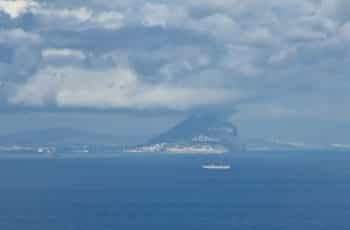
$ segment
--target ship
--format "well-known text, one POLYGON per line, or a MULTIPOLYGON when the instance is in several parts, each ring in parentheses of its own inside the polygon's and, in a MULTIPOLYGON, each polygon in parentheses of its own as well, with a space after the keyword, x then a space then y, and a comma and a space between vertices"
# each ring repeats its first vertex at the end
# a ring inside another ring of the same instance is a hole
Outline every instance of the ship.
POLYGON ((203 170, 204 169, 213 170, 230 170, 231 168, 231 166, 226 164, 204 164, 206 165, 202 165, 203 170))

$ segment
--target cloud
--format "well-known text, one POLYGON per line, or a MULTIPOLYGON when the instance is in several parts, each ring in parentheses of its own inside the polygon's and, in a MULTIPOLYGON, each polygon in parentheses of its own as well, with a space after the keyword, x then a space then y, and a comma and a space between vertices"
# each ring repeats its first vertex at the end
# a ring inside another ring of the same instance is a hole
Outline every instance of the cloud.
POLYGON ((15 45, 20 45, 24 43, 26 44, 31 43, 38 43, 42 40, 41 39, 40 35, 37 34, 32 32, 24 31, 23 29, 19 28, 14 28, 12 29, 0 29, 0 44, 15 45))
POLYGON ((0 1, 0 56, 0 80, 6 88, 6 97, 0 106, 42 106, 73 107, 147 109, 164 108, 176 110, 187 110, 197 107, 240 102, 247 103, 239 92, 251 92, 257 97, 249 99, 255 104, 272 105, 268 109, 284 117, 289 109, 296 112, 290 113, 297 117, 305 108, 306 98, 312 97, 314 101, 308 103, 330 104, 328 109, 346 113, 346 109, 335 105, 348 96, 349 87, 350 33, 349 0, 265 0, 222 0, 186 1, 182 0, 166 1, 157 0, 151 1, 140 0, 102 1, 93 0, 81 1, 56 0, 48 1, 29 1, 0 1), (115 83, 111 88, 109 82, 130 82, 120 91, 115 83), (4 105, 4 101, 10 101, 11 105, 4 105))
POLYGON ((76 29, 101 28, 111 30, 117 30, 123 26, 124 15, 118 11, 90 9, 84 6, 78 7, 65 8, 57 7, 51 4, 43 2, 28 0, 0 0, 0 10, 11 17, 11 19, 17 19, 28 13, 40 19, 38 21, 42 28, 50 29, 54 29, 51 27, 69 29, 67 28, 76 29))
POLYGON ((251 30, 245 31, 243 35, 245 41, 250 42, 254 44, 260 45, 268 44, 274 42, 274 38, 271 32, 268 28, 264 27, 256 27, 258 28, 254 28, 251 30))
POLYGON ((218 9, 224 10, 231 9, 236 6, 240 4, 243 1, 241 0, 219 0, 215 1, 207 0, 202 0, 201 2, 195 1, 186 1, 190 6, 197 7, 202 7, 218 9))
MULTIPOLYGON (((41 36, 35 33, 26 31, 20 28, 15 28, 11 29, 4 29, 0 30, 0 47, 3 46, 8 48, 9 52, 9 56, 6 63, 0 63, 0 80, 1 82, 15 82, 24 80, 31 76, 32 73, 35 72, 36 68, 40 61, 40 45, 43 39, 42 40, 41 36)), ((3 83, 4 87, 5 83, 3 83)))
POLYGON ((330 17, 334 19, 334 20, 338 20, 342 22, 349 20, 350 18, 349 12, 350 8, 350 2, 346 0, 329 0, 327 1, 321 1, 320 12, 322 14, 330 17))
POLYGON ((79 50, 69 49, 59 49, 49 48, 42 51, 42 56, 46 58, 57 58, 61 57, 65 58, 69 57, 79 59, 85 59, 86 57, 86 56, 83 52, 79 50))
POLYGON ((36 2, 31 0, 0 0, 0 11, 2 11, 9 15, 12 18, 16 18, 20 16, 22 14, 30 10, 39 6, 40 5, 36 2))
POLYGON ((350 39, 350 22, 349 22, 345 24, 340 28, 340 36, 341 38, 346 40, 349 41, 350 39))
POLYGON ((116 30, 122 27, 123 23, 124 16, 121 12, 105 10, 107 11, 98 11, 89 9, 85 7, 73 8, 71 9, 67 8, 63 8, 59 9, 46 6, 42 5, 41 7, 32 10, 32 14, 42 18, 41 21, 43 25, 47 29, 51 30, 53 25, 57 28, 79 30, 93 28, 101 28, 109 30, 116 30))
POLYGON ((289 31, 288 38, 295 41, 310 41, 319 40, 323 40, 327 38, 325 34, 321 32, 309 30, 310 29, 300 28, 296 28, 295 30, 291 31, 289 31))
POLYGON ((89 59, 90 55, 81 50, 77 49, 63 48, 46 48, 41 51, 41 61, 40 65, 43 66, 63 66, 61 67, 68 66, 83 66, 89 59))
POLYGON ((221 64, 222 66, 223 67, 236 72, 238 76, 255 76, 259 75, 263 73, 263 69, 260 68, 257 64, 255 60, 257 58, 258 54, 257 54, 259 51, 253 47, 245 46, 239 46, 231 44, 227 46, 227 53, 225 57, 223 59, 221 64))
POLYGON ((27 46, 21 46, 16 49, 14 55, 14 60, 13 64, 15 69, 17 70, 17 74, 21 75, 24 78, 26 78, 36 71, 36 67, 40 61, 40 51, 27 46))
POLYGON ((269 103, 257 103, 259 104, 251 103, 246 103, 248 104, 239 105, 238 108, 238 112, 235 116, 235 118, 240 120, 269 119, 287 119, 296 117, 300 111, 297 111, 297 108, 293 108, 295 107, 288 105, 290 106, 283 105, 276 103, 273 104, 269 103))
POLYGON ((97 15, 96 16, 95 23, 102 26, 104 28, 110 30, 116 30, 122 27, 123 25, 123 23, 124 15, 118 12, 106 11, 107 12, 103 12, 97 15))
POLYGON ((239 35, 239 25, 229 16, 225 14, 220 13, 216 13, 203 18, 198 21, 194 26, 198 31, 203 32, 212 36, 215 38, 222 40, 235 39, 235 36, 239 35))
POLYGON ((92 16, 92 11, 84 7, 72 9, 55 9, 42 7, 33 11, 33 14, 52 18, 55 20, 70 20, 73 22, 82 23, 88 21, 92 16))
POLYGON ((282 62, 286 60, 293 55, 296 54, 297 50, 295 47, 287 47, 286 49, 280 50, 280 51, 276 53, 271 55, 268 60, 268 63, 271 64, 277 64, 282 62))
POLYGON ((180 110, 180 111, 192 109, 196 107, 203 107, 213 105, 220 103, 231 103, 236 101, 242 96, 241 92, 232 90, 204 88, 196 88, 188 86, 180 86, 168 85, 164 83, 150 84, 141 81, 135 72, 126 67, 115 67, 110 69, 98 70, 88 70, 80 68, 67 67, 61 68, 48 67, 40 71, 23 85, 18 86, 16 93, 9 99, 9 103, 13 105, 20 105, 38 107, 48 106, 52 105, 61 108, 68 108, 72 107, 85 108, 112 109, 125 109, 138 110, 159 109, 180 110))
POLYGON ((159 26, 164 28, 168 26, 170 24, 175 24, 182 19, 186 17, 185 13, 180 11, 181 10, 170 8, 168 5, 164 4, 160 4, 146 3, 143 7, 141 17, 141 22, 143 25, 152 27, 155 26, 159 26))

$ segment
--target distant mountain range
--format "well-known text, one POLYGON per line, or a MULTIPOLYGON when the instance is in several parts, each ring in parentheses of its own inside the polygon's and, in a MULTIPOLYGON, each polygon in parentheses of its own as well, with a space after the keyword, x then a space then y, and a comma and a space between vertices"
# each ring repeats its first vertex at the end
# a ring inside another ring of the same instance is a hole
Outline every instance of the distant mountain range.
POLYGON ((302 150, 307 151, 322 150, 349 151, 350 149, 350 145, 348 144, 327 143, 319 144, 313 144, 301 142, 292 141, 288 141, 275 139, 257 139, 245 138, 244 141, 245 142, 247 147, 246 150, 249 151, 298 151, 302 150))
POLYGON ((96 153, 105 152, 118 152, 122 151, 129 152, 189 153, 204 154, 215 154, 228 152, 232 153, 246 151, 287 151, 310 150, 333 150, 350 151, 350 145, 340 143, 334 144, 312 145, 298 142, 284 141, 273 139, 266 140, 260 139, 243 138, 238 136, 238 131, 236 127, 224 117, 211 113, 202 113, 193 115, 166 131, 150 139, 145 135, 104 134, 72 128, 65 127, 23 131, 6 135, 0 135, 0 152, 16 151, 19 152, 27 151, 44 152, 52 152, 58 150, 65 152, 92 152, 96 153))
POLYGON ((118 145, 122 146, 129 145, 134 145, 145 142, 146 138, 144 135, 128 135, 102 134, 84 130, 64 127, 60 127, 58 128, 53 128, 33 130, 28 130, 10 134, 0 136, 0 145, 67 145, 118 145))

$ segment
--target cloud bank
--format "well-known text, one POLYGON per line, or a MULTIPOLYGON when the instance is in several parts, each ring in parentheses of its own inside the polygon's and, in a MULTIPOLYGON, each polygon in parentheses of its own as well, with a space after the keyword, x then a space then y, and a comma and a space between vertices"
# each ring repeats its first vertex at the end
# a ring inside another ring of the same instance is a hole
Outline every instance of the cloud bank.
POLYGON ((241 97, 240 93, 230 90, 218 91, 208 88, 195 88, 162 84, 151 84, 140 81, 135 72, 126 67, 116 67, 111 69, 95 70, 87 70, 83 68, 68 67, 60 68, 55 68, 49 67, 40 71, 25 84, 18 87, 16 94, 9 98, 10 104, 19 105, 35 106, 56 105, 61 108, 68 107, 78 107, 87 108, 92 107, 100 109, 116 108, 125 109, 160 109, 165 108, 171 110, 187 110, 197 106, 206 106, 224 103, 233 103, 241 97))
POLYGON ((346 117, 350 114, 345 98, 349 97, 350 82, 349 77, 350 51, 350 5, 348 0, 245 0, 191 1, 177 0, 166 2, 158 0, 114 1, 68 1, 0 0, 0 104, 1 108, 22 107, 44 108, 53 106, 60 109, 75 108, 148 110, 163 109, 185 111, 204 107, 242 105, 242 110, 262 117, 269 116, 273 118, 297 116, 317 117, 322 119, 346 117))

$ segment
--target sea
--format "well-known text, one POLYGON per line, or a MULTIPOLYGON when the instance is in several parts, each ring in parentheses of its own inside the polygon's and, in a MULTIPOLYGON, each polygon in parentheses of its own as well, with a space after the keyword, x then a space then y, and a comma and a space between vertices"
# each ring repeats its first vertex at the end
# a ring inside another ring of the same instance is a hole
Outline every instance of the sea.
POLYGON ((350 152, 318 151, 276 152, 253 152, 227 154, 227 161, 231 166, 231 170, 204 170, 201 165, 215 161, 216 156, 201 155, 135 154, 116 154, 103 157, 59 157, 51 158, 29 157, 1 157, 0 162, 0 230, 170 230, 203 229, 286 230, 350 230, 350 152))

